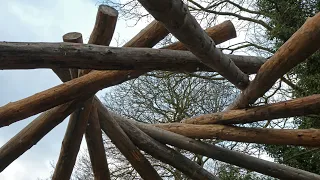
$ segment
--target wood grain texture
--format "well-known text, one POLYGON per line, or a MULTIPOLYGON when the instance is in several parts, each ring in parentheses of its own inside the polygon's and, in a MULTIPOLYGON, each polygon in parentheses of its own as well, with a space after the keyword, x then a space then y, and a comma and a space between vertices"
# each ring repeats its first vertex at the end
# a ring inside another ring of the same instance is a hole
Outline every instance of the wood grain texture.
POLYGON ((317 180, 320 179, 320 175, 312 173, 298 169, 264 160, 258 158, 234 151, 219 147, 219 146, 207 144, 169 131, 167 131, 141 123, 134 121, 126 119, 114 113, 110 112, 110 115, 114 117, 117 120, 121 119, 129 121, 134 124, 151 137, 162 143, 167 144, 199 154, 221 161, 254 171, 270 176, 281 179, 304 180, 308 180, 313 179, 317 180))
MULTIPOLYGON (((0 69, 22 69, 45 68, 76 68, 87 69, 110 70, 160 70, 183 71, 211 71, 216 69, 210 68, 200 62, 197 57, 190 52, 164 49, 136 48, 129 48, 109 47, 94 45, 79 45, 72 43, 14 43, 4 42, 0 44, 0 69)), ((266 60, 265 58, 252 56, 230 55, 225 55, 229 58, 242 70, 249 73, 256 73, 261 66, 266 60)), ((77 73, 75 77, 79 77, 77 73)), ((91 70, 88 70, 84 75, 91 70)))
POLYGON ((205 179, 216 180, 220 179, 214 176, 195 162, 192 161, 178 152, 155 140, 150 137, 128 121, 124 121, 118 118, 118 122, 122 128, 130 138, 137 147, 142 150, 149 154, 155 158, 165 163, 170 165, 186 175, 190 178, 196 180, 203 180, 205 179))
POLYGON ((312 147, 320 147, 320 129, 300 129, 296 130, 288 129, 279 129, 257 128, 249 128, 239 127, 224 125, 198 125, 178 123, 172 123, 170 124, 155 124, 154 126, 162 129, 186 136, 186 137, 204 139, 217 139, 230 141, 243 142, 262 144, 283 145, 305 146, 312 147))
MULTIPOLYGON (((92 94, 99 90, 103 88, 108 87, 119 84, 123 82, 140 76, 148 71, 141 70, 139 71, 130 70, 126 71, 95 71, 90 73, 86 75, 64 83, 60 85, 26 98, 19 101, 13 102, 6 105, 0 107, 0 127, 6 126, 10 124, 28 117, 51 108, 63 103, 67 102, 80 96, 81 94, 90 93, 92 94)), ((151 47, 155 44, 155 40, 160 38, 156 36, 151 36, 156 34, 152 34, 153 31, 144 30, 140 32, 137 36, 145 36, 149 38, 144 38, 145 42, 145 47, 151 47)), ((69 78, 62 76, 58 76, 66 80, 69 78)), ((149 26, 145 29, 152 29, 154 28, 149 26)), ((141 46, 141 43, 135 44, 141 46)))
POLYGON ((179 40, 194 54, 198 57, 200 61, 215 70, 237 87, 242 90, 246 88, 249 83, 249 79, 247 75, 240 70, 233 62, 230 58, 226 57, 222 52, 215 47, 216 43, 204 31, 196 20, 190 13, 187 6, 180 0, 175 1, 169 0, 138 0, 142 5, 155 19, 163 23, 166 28, 179 40))
POLYGON ((241 124, 274 119, 290 117, 298 116, 302 116, 314 114, 320 114, 320 95, 318 94, 309 96, 295 99, 277 103, 255 107, 243 109, 232 110, 221 112, 203 115, 182 120, 181 123, 196 124, 241 124))
POLYGON ((115 145, 137 171, 142 178, 145 179, 160 180, 162 179, 155 170, 150 163, 133 143, 114 118, 110 116, 100 101, 96 100, 94 103, 97 108, 98 112, 99 119, 104 119, 100 123, 102 129, 115 145))
MULTIPOLYGON (((220 44, 221 43, 237 37, 235 28, 233 24, 230 20, 229 20, 222 22, 222 23, 206 29, 205 31, 208 35, 208 36, 212 38, 216 44, 220 44)), ((176 42, 166 46, 162 47, 161 49, 167 49, 184 50, 188 50, 184 45, 184 44, 180 42, 176 42)))
POLYGON ((315 16, 307 20, 302 26, 302 27, 295 32, 288 41, 286 41, 268 61, 261 67, 253 81, 250 84, 240 95, 235 101, 235 102, 228 107, 228 109, 235 109, 244 108, 253 103, 266 92, 268 91, 277 80, 294 67, 305 60, 314 53, 320 48, 320 43, 318 43, 320 40, 320 13, 317 13, 315 16))

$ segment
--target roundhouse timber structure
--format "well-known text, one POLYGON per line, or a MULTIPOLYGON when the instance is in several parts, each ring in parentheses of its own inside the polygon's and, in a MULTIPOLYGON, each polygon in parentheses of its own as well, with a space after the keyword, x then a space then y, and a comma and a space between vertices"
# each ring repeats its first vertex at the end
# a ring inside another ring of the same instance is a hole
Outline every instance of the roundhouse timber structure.
POLYGON ((14 123, 36 114, 41 114, 0 148, 0 172, 39 141, 49 132, 70 115, 69 123, 63 141, 59 157, 52 179, 59 180, 66 180, 70 178, 79 150, 82 137, 85 135, 95 180, 111 179, 102 139, 102 131, 108 136, 143 179, 162 179, 141 151, 145 152, 157 159, 174 167, 192 179, 220 179, 167 145, 169 145, 280 179, 294 179, 301 180, 320 179, 320 175, 268 161, 199 141, 194 139, 217 139, 241 142, 316 147, 320 147, 320 129, 271 129, 238 127, 233 125, 288 117, 308 115, 320 112, 320 96, 316 94, 310 96, 258 107, 248 107, 267 91, 280 78, 291 69, 317 51, 320 47, 320 13, 308 19, 302 27, 269 59, 251 56, 227 55, 217 48, 216 45, 236 37, 235 29, 231 21, 226 21, 213 27, 203 30, 181 0, 138 0, 152 16, 156 19, 122 47, 117 48, 108 46, 112 38, 119 13, 111 7, 104 5, 99 6, 95 24, 88 43, 83 45, 82 34, 75 32, 68 33, 63 36, 63 43, 0 42, 0 69, 21 69, 50 68, 64 83, 20 100, 0 107, 0 128, 14 123), (161 70, 181 72, 216 71, 242 91, 239 97, 225 111, 211 114, 206 114, 184 120, 180 123, 162 124, 145 124, 127 119, 107 109, 94 94, 100 90, 138 77, 152 70, 161 70), (158 49, 151 48, 170 33, 180 41, 158 49), (250 83, 248 74, 257 74, 250 83))

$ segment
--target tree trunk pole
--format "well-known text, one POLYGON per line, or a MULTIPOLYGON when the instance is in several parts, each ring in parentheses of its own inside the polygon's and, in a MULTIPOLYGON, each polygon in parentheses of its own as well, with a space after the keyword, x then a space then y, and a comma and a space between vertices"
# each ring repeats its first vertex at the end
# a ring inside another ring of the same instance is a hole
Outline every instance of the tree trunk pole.
POLYGON ((120 121, 120 120, 129 121, 134 124, 147 134, 153 138, 163 143, 167 144, 199 154, 221 161, 251 170, 280 179, 305 180, 315 179, 316 180, 320 179, 320 175, 283 165, 267 161, 234 151, 219 147, 215 145, 211 145, 180 135, 141 123, 134 121, 126 119, 116 114, 110 112, 110 115, 117 120, 120 121))
MULTIPOLYGON (((0 69, 22 69, 45 68, 79 68, 86 69, 85 74, 89 72, 89 69, 108 70, 160 70, 183 71, 214 71, 215 69, 210 68, 200 62, 197 57, 190 52, 186 51, 181 51, 162 49, 163 50, 147 48, 129 48, 109 47, 94 45, 79 45, 67 43, 7 43, 0 43, 1 51, 2 52, 0 56, 3 60, 0 61, 0 69)), ((225 55, 229 58, 245 72, 256 73, 266 59, 261 57, 234 55, 225 55)), ((73 78, 79 75, 73 71, 73 78)))
POLYGON ((155 170, 150 163, 133 143, 122 129, 115 119, 114 119, 106 113, 105 114, 104 108, 100 101, 96 99, 95 104, 96 108, 97 107, 99 119, 104 119, 104 121, 100 121, 101 128, 116 146, 120 151, 127 159, 137 171, 143 179, 152 179, 157 180, 157 179, 161 180, 162 179, 155 170))
POLYGON ((315 16, 309 19, 303 24, 301 28, 294 33, 289 40, 282 45, 277 51, 260 69, 257 74, 255 78, 250 84, 240 95, 235 101, 235 102, 228 107, 228 109, 237 109, 244 108, 253 103, 266 92, 272 87, 275 82, 294 67, 305 60, 314 53, 320 48, 320 13, 317 13, 315 16))
POLYGON ((194 54, 198 57, 200 61, 215 70, 237 87, 243 91, 248 85, 249 81, 248 75, 244 73, 236 66, 232 60, 226 56, 219 50, 215 47, 216 43, 209 37, 201 27, 196 20, 190 13, 187 6, 180 0, 173 1, 171 0, 138 0, 142 5, 155 19, 163 23, 166 28, 178 39, 194 54))
MULTIPOLYGON (((219 179, 204 169, 196 163, 187 158, 178 152, 164 145, 153 139, 139 129, 128 121, 122 121, 118 119, 117 123, 118 122, 122 128, 130 138, 133 142, 135 144, 142 150, 151 155, 155 158, 174 167, 192 179, 196 179, 200 180, 207 179, 215 180, 219 179)), ((104 109, 104 114, 108 114, 107 109, 104 109)), ((107 119, 101 118, 99 120, 105 120, 107 119)), ((111 118, 113 117, 108 117, 111 118)))
POLYGON ((167 124, 158 124, 150 125, 169 131, 186 136, 187 137, 201 139, 217 139, 230 141, 243 142, 262 144, 281 145, 308 146, 309 147, 320 147, 320 129, 279 129, 257 128, 249 128, 215 124, 213 125, 198 125, 178 123, 169 123, 167 124))
MULTIPOLYGON (((4 106, 0 107, 0 127, 9 125, 12 123, 23 119, 51 108, 60 104, 65 103, 86 94, 92 94, 103 88, 108 87, 119 84, 123 82, 140 76, 148 71, 143 70, 137 71, 132 70, 124 71, 118 71, 94 71, 86 75, 72 80, 47 90, 41 92, 27 98, 14 102, 8 104, 4 106)), ((161 35, 153 33, 155 31, 154 27, 146 27, 149 29, 153 29, 152 31, 146 30, 140 32, 136 37, 147 37, 149 38, 144 38, 146 47, 151 47, 155 45, 154 39, 160 39, 151 35, 161 35)), ((141 38, 138 38, 141 43, 137 43, 136 45, 142 45, 142 41, 141 38)), ((161 34, 163 39, 167 34, 161 34)), ((164 28, 163 26, 156 26, 159 28, 164 28)), ((125 46, 130 45, 128 42, 125 46)), ((159 32, 163 30, 159 29, 159 32)))
POLYGON ((243 109, 230 110, 226 111, 203 115, 182 120, 181 123, 194 124, 242 124, 275 119, 291 117, 298 116, 302 116, 320 113, 320 94, 316 94, 309 96, 295 99, 266 105, 243 109))

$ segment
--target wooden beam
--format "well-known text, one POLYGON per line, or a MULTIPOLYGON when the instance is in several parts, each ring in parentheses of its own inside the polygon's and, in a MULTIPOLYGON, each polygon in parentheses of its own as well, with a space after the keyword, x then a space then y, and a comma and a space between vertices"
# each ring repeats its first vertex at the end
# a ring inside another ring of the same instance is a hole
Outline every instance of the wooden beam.
MULTIPOLYGON (((49 132, 56 126, 60 123, 72 112, 78 107, 83 106, 83 102, 87 99, 92 96, 91 94, 89 95, 80 97, 73 101, 71 105, 68 105, 69 103, 64 104, 51 109, 41 115, 33 121, 25 128, 21 131, 8 142, 5 146, 1 147, 0 154, 3 164, 0 163, 1 167, 5 168, 21 155, 37 143, 49 132)), ((56 71, 59 78, 64 82, 70 81, 70 74, 68 69, 64 69, 63 71, 58 70, 60 71, 56 71)), ((151 46, 155 39, 160 38, 153 36, 150 34, 144 42, 146 46, 151 46)), ((121 75, 122 71, 116 71, 121 75)), ((142 36, 140 33, 136 36, 142 36)), ((0 122, 4 120, 0 118, 0 122)), ((140 41, 140 46, 142 42, 140 41)))
POLYGON ((123 46, 126 47, 146 47, 145 45, 146 40, 147 41, 149 42, 149 46, 146 46, 148 47, 152 47, 155 45, 165 37, 169 34, 169 33, 162 23, 155 20, 154 20, 147 26, 142 30, 134 37, 123 46))
POLYGON ((147 134, 153 138, 163 143, 167 144, 199 154, 221 161, 241 167, 280 179, 305 180, 316 179, 320 179, 320 175, 312 173, 298 169, 264 160, 241 153, 223 148, 219 147, 219 146, 207 144, 193 139, 154 127, 145 124, 130 120, 124 118, 114 113, 110 112, 110 115, 117 120, 120 121, 120 119, 124 120, 129 121, 134 124, 147 134))
POLYGON ((97 180, 103 180, 101 179, 109 180, 110 178, 110 174, 106 157, 105 150, 103 145, 103 141, 101 131, 101 129, 96 107, 94 106, 91 111, 91 113, 89 117, 88 124, 85 135, 86 140, 87 144, 93 172, 94 172, 94 179, 97 180))
POLYGON ((194 54, 198 57, 200 61, 215 70, 237 87, 242 90, 246 88, 249 83, 248 75, 244 73, 234 64, 232 60, 226 56, 219 50, 215 47, 216 43, 209 37, 201 27, 196 20, 190 13, 187 6, 180 0, 176 1, 168 0, 138 0, 142 5, 155 19, 163 23, 166 28, 178 39, 194 54))
MULTIPOLYGON (((143 70, 137 71, 130 70, 128 71, 95 71, 84 76, 77 78, 55 87, 24 99, 8 104, 4 106, 0 107, 0 127, 6 126, 10 124, 28 117, 51 108, 55 106, 69 101, 73 99, 78 98, 82 94, 89 93, 93 94, 100 89, 112 86, 137 77, 147 72, 143 70)), ((152 47, 155 43, 154 39, 159 39, 159 37, 151 36, 153 31, 144 30, 140 32, 137 36, 145 36, 150 38, 144 39, 146 47, 152 47)), ((146 28, 153 29, 150 26, 146 28)), ((141 43, 136 44, 141 46, 141 43)), ((159 35, 157 34, 153 34, 154 35, 159 35)))
MULTIPOLYGON (((216 44, 219 44, 229 40, 233 38, 236 38, 237 36, 235 28, 233 24, 230 20, 229 20, 222 22, 222 23, 206 29, 207 30, 205 30, 209 37, 210 35, 211 39, 213 39, 216 44)), ((167 46, 162 47, 161 49, 167 49, 184 50, 188 50, 184 45, 184 44, 178 41, 167 46)), ((238 66, 237 63, 236 65, 238 66)))
MULTIPOLYGON (((64 35, 63 36, 63 40, 64 42, 77 43, 81 43, 82 45, 83 41, 82 34, 77 32, 72 32, 68 33, 64 35)), ((71 79, 77 78, 78 76, 78 69, 71 68, 70 70, 69 68, 71 79)))
POLYGON ((282 45, 277 51, 260 69, 257 74, 255 78, 246 89, 247 90, 243 91, 233 104, 230 105, 228 109, 235 109, 244 108, 253 103, 266 92, 272 87, 275 82, 294 67, 305 60, 314 53, 320 48, 320 43, 318 43, 320 40, 320 13, 317 13, 315 16, 309 19, 303 24, 301 28, 294 33, 289 40, 282 45))
MULTIPOLYGON (((190 52, 186 51, 181 51, 162 49, 163 50, 147 48, 129 48, 109 47, 94 45, 81 45, 66 43, 14 43, 4 42, 0 44, 0 69, 22 69, 45 68, 76 68, 87 69, 110 70, 161 70, 184 71, 211 71, 216 69, 209 68, 200 62, 197 57, 190 52)), ((229 58, 241 69, 250 73, 255 73, 266 60, 265 58, 252 56, 226 55, 229 58)), ((79 77, 77 73, 75 77, 79 77)))
POLYGON ((55 127, 59 124, 70 114, 78 107, 83 105, 82 101, 89 97, 83 97, 71 102, 58 106, 43 113, 30 123, 17 134, 13 137, 5 144, 0 148, 0 173, 9 165, 20 156, 34 145, 38 143, 41 139, 55 127))
POLYGON ((248 128, 214 124, 216 125, 198 125, 178 123, 169 123, 167 124, 159 124, 151 125, 168 131, 169 131, 186 136, 191 138, 208 139, 217 139, 230 141, 243 142, 262 144, 283 145, 305 146, 314 147, 320 147, 320 129, 279 129, 257 128, 248 128))
MULTIPOLYGON (((88 125, 85 132, 85 136, 86 140, 93 171, 95 180, 110 179, 110 174, 104 147, 102 138, 102 134, 98 117, 97 110, 94 106, 90 113, 88 121, 88 125)), ((100 5, 98 11, 94 28, 92 32, 89 40, 89 44, 109 45, 112 39, 116 25, 118 16, 118 12, 113 8, 109 6, 104 5, 100 5)), ((82 76, 90 72, 90 69, 83 69, 79 71, 78 77, 82 76)), ((82 117, 80 116, 87 116, 87 114, 79 114, 78 122, 82 117)), ((91 106, 93 104, 90 102, 91 106)), ((93 100, 93 96, 91 99, 93 100)))
MULTIPOLYGON (((126 133, 137 147, 142 150, 151 155, 155 158, 174 167, 192 179, 196 179, 200 180, 207 179, 215 180, 220 179, 213 175, 196 163, 187 158, 178 152, 164 145, 153 139, 128 121, 123 121, 119 120, 121 121, 117 121, 126 133)), ((106 109, 104 109, 105 113, 108 113, 106 109)), ((107 120, 102 118, 99 120, 107 120)))
POLYGON ((115 145, 120 151, 127 159, 137 171, 143 179, 152 179, 156 180, 158 179, 162 179, 155 170, 150 163, 133 143, 117 122, 117 121, 112 118, 109 114, 104 111, 104 107, 101 103, 100 101, 96 100, 94 103, 97 108, 98 112, 99 119, 104 119, 104 121, 100 121, 100 124, 102 129, 115 145))
POLYGON ((244 109, 230 110, 222 112, 215 113, 203 115, 186 119, 181 121, 182 123, 195 124, 241 124, 274 119, 290 117, 299 116, 303 116, 312 114, 316 114, 320 113, 320 94, 318 94, 309 96, 281 102, 267 105, 260 106, 244 109))
POLYGON ((78 109, 79 113, 75 113, 74 115, 80 115, 78 116, 82 118, 74 117, 74 116, 70 118, 66 132, 63 140, 59 157, 58 161, 56 165, 54 173, 52 177, 53 180, 68 179, 70 179, 72 172, 80 146, 83 135, 86 129, 88 117, 92 107, 91 100, 92 102, 92 98, 88 98, 90 99, 85 102, 84 108, 78 109), (85 116, 80 114, 84 114, 88 116, 85 116))

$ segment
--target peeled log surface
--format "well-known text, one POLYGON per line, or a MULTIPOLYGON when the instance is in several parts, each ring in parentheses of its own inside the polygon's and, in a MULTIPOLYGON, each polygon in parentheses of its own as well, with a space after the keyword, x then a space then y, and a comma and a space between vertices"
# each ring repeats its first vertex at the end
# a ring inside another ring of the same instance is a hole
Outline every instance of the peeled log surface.
POLYGON ((241 153, 216 146, 208 144, 177 134, 154 127, 145 124, 130 120, 124 118, 120 116, 110 112, 110 113, 116 120, 120 121, 119 119, 125 120, 129 121, 134 124, 147 134, 153 138, 163 143, 167 144, 199 154, 221 161, 254 171, 277 178, 281 179, 300 180, 320 179, 319 175, 302 170, 279 164, 267 161, 257 158, 241 153))
POLYGON ((104 5, 100 5, 98 9, 98 14, 97 12, 94 28, 91 34, 89 39, 88 44, 105 45, 109 45, 112 39, 118 16, 118 12, 113 8, 109 6, 104 5))
POLYGON ((143 179, 161 180, 161 178, 155 170, 150 163, 143 155, 140 151, 133 143, 122 129, 115 119, 108 114, 105 110, 103 105, 97 99, 95 102, 95 106, 97 107, 99 119, 104 119, 104 121, 100 121, 100 124, 102 129, 115 145, 120 151, 127 159, 137 171, 143 179))
POLYGON ((134 37, 123 46, 126 47, 152 47, 155 45, 165 37, 169 34, 168 30, 164 27, 162 23, 155 20, 142 30, 134 37), (149 42, 150 44, 149 46, 145 46, 145 42, 149 42))
MULTIPOLYGON (((0 44, 0 69, 22 69, 45 68, 71 68, 88 69, 111 70, 131 70, 135 69, 140 70, 163 70, 186 71, 211 71, 213 70, 200 62, 199 62, 198 58, 188 51, 182 51, 162 49, 140 48, 129 48, 109 47, 97 45, 83 45, 72 43, 14 43, 4 42, 0 44)), ((251 73, 257 72, 266 59, 261 57, 233 55, 225 55, 229 58, 245 71, 251 73)))
POLYGON ((0 173, 9 165, 20 156, 34 145, 38 143, 41 139, 55 127, 59 124, 70 114, 78 107, 83 105, 82 101, 88 98, 87 97, 83 97, 71 102, 58 106, 43 113, 30 123, 4 145, 0 149, 0 173))
MULTIPOLYGON (((69 122, 63 142, 64 144, 61 149, 59 158, 53 175, 53 179, 69 179, 71 175, 80 147, 81 142, 83 135, 86 131, 87 126, 91 112, 92 106, 92 98, 89 98, 83 107, 76 110, 71 114, 69 122)), ((109 45, 110 41, 111 41, 116 24, 118 12, 114 8, 107 6, 103 5, 99 6, 94 29, 91 34, 89 41, 89 43, 95 43, 105 45, 109 45)), ((99 122, 95 121, 98 123, 99 130, 95 131, 96 129, 91 128, 95 125, 91 122, 91 126, 89 130, 94 131, 87 134, 89 142, 87 142, 89 152, 93 152, 91 151, 96 150, 98 151, 95 153, 90 153, 90 159, 92 163, 92 168, 95 174, 94 175, 96 179, 101 178, 105 179, 109 177, 110 178, 108 167, 104 150, 99 122), (103 166, 98 167, 101 163, 103 166)), ((85 74, 91 70, 79 70, 79 76, 78 73, 78 69, 75 69, 72 78, 76 78, 85 74)), ((77 34, 73 33, 70 33, 62 37, 64 41, 69 41, 73 39, 72 37, 77 37, 77 34)), ((82 41, 73 41, 76 43, 82 43, 82 41)))
POLYGON ((220 50, 215 47, 215 43, 205 32, 201 27, 196 20, 190 13, 187 6, 180 0, 138 0, 142 5, 155 19, 163 23, 166 28, 178 39, 194 54, 199 58, 199 60, 219 73, 237 87, 242 90, 246 88, 249 84, 249 80, 248 76, 244 73, 234 64, 232 60, 223 54, 220 50))
POLYGON ((87 127, 86 130, 85 136, 88 148, 88 150, 93 171, 95 180, 103 180, 101 179, 109 180, 110 178, 110 174, 107 161, 104 147, 103 142, 101 129, 96 107, 93 107, 90 114, 87 127))
MULTIPOLYGON (((95 71, 90 73, 86 75, 64 83, 60 85, 50 89, 29 97, 13 103, 10 103, 4 106, 0 107, 0 127, 6 126, 10 124, 28 117, 51 108, 58 105, 69 101, 72 99, 80 97, 80 95, 84 93, 88 93, 92 94, 101 89, 111 86, 116 85, 128 80, 138 77, 148 71, 141 70, 143 71, 136 71, 130 70, 128 71, 95 71)), ((144 36, 149 37, 144 41, 145 47, 152 47, 155 43, 154 39, 158 39, 160 38, 146 33, 152 33, 153 31, 144 30, 140 32, 137 36, 144 36)), ((66 81, 67 78, 59 75, 59 77, 63 77, 66 81)), ((153 30, 153 27, 148 27, 146 27, 153 30)), ((141 43, 137 43, 137 45, 142 45, 141 43)))
POLYGON ((318 94, 309 96, 272 104, 250 108, 244 109, 231 110, 227 111, 209 114, 199 116, 187 119, 181 121, 182 123, 195 124, 239 124, 250 123, 260 121, 269 120, 288 117, 301 116, 320 113, 320 94, 318 94))
MULTIPOLYGON (((168 164, 177 169, 186 175, 190 178, 196 180, 196 179, 201 180, 206 179, 215 180, 220 179, 214 176, 206 170, 196 163, 192 161, 178 152, 170 148, 163 144, 162 144, 150 137, 128 121, 122 121, 118 119, 117 123, 118 122, 122 128, 134 143, 142 150, 151 155, 155 158, 163 162, 168 164)), ((106 120, 101 118, 100 120, 106 120)))
POLYGON ((241 142, 245 142, 261 144, 284 145, 306 146, 315 147, 320 147, 320 129, 299 129, 295 130, 289 129, 278 129, 256 128, 251 128, 239 127, 223 125, 198 125, 178 123, 171 123, 169 124, 159 124, 151 125, 156 127, 192 138, 207 139, 218 139, 232 141, 241 142))
MULTIPOLYGON (((205 30, 208 35, 209 36, 213 39, 216 44, 219 44, 226 41, 237 37, 235 28, 233 24, 230 20, 229 20, 222 22, 222 23, 206 29, 207 30, 205 30)), ((176 42, 166 46, 165 46, 160 49, 167 49, 184 50, 188 50, 184 45, 184 44, 180 42, 176 42)), ((237 63, 236 65, 238 66, 237 63)))
POLYGON ((89 98, 85 103, 84 107, 78 109, 79 113, 73 113, 70 118, 67 129, 63 140, 59 157, 58 161, 56 165, 54 173, 52 177, 53 180, 68 179, 70 179, 76 159, 80 146, 83 135, 86 129, 87 123, 89 116, 89 112, 91 111, 92 105, 91 103, 93 99, 89 98), (80 118, 79 118, 74 115, 79 115, 80 118), (87 116, 85 116, 81 114, 85 114, 87 116))
MULTIPOLYGON (((71 102, 72 104, 67 103, 54 108, 47 111, 41 115, 33 121, 25 128, 21 131, 15 136, 4 146, 0 150, 0 157, 4 160, 0 162, 0 166, 4 168, 10 164, 21 155, 37 143, 49 132, 56 126, 60 123, 72 112, 78 107, 82 106, 83 104, 82 102, 89 98, 91 94, 89 96, 77 98, 75 101, 71 102)), ((70 74, 68 69, 63 70, 59 69, 59 71, 55 71, 59 77, 64 83, 70 80, 70 74)), ((155 43, 154 39, 160 38, 151 35, 144 34, 150 38, 146 38, 144 42, 140 41, 141 42, 137 44, 141 46, 143 42, 147 47, 151 47, 155 43)), ((122 75, 123 72, 124 71, 115 71, 122 75)), ((143 36, 141 33, 136 36, 143 36)), ((144 32, 149 32, 148 30, 144 32)), ((0 117, 0 121, 2 120, 0 117)))
POLYGON ((294 33, 288 41, 284 43, 272 57, 265 63, 263 65, 258 72, 254 80, 250 84, 240 95, 237 99, 228 109, 237 109, 244 108, 253 103, 266 92, 270 89, 277 80, 294 67, 305 60, 314 53, 320 48, 320 13, 317 13, 315 16, 307 20, 299 30, 294 33))

